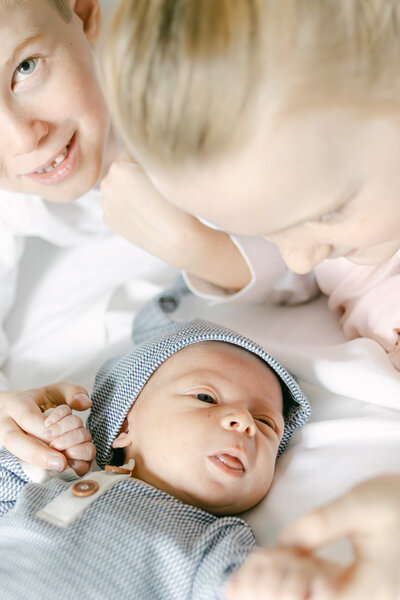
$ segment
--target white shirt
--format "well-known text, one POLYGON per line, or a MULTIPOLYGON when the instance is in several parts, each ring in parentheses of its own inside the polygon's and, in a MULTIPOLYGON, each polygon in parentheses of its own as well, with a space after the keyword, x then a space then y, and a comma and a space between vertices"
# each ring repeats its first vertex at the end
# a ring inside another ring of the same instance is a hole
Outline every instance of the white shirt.
MULTIPOLYGON (((78 371, 82 363, 109 346, 122 336, 128 341, 133 316, 140 298, 146 301, 164 285, 168 285, 175 272, 160 261, 111 232, 103 225, 99 189, 94 189, 73 203, 62 204, 48 202, 39 197, 0 191, 0 369, 0 389, 21 389, 45 384, 78 371), (135 289, 135 294, 128 293, 131 283, 135 289)), ((102 362, 99 356, 94 369, 102 362)))
POLYGON ((318 288, 313 274, 299 275, 290 271, 285 264, 277 247, 263 238, 251 236, 231 236, 232 240, 240 251, 251 273, 251 278, 248 284, 238 292, 233 293, 187 273, 183 274, 188 286, 194 294, 208 300, 213 303, 240 302, 262 302, 282 304, 299 304, 307 301, 318 295, 318 288))

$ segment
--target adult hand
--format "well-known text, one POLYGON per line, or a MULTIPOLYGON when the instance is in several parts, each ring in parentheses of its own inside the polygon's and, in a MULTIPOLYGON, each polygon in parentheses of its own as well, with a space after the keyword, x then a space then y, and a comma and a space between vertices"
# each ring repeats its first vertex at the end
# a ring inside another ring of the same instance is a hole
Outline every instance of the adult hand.
POLYGON ((105 223, 112 231, 175 267, 224 288, 239 289, 247 284, 251 276, 247 265, 236 246, 225 232, 209 228, 196 218, 175 207, 161 196, 139 164, 124 150, 113 164, 101 184, 103 196, 102 203, 105 223))
MULTIPOLYGON (((62 472, 68 464, 80 475, 87 471, 94 456, 94 447, 84 434, 80 443, 84 444, 75 456, 73 451, 66 454, 62 451, 47 445, 67 430, 60 431, 56 429, 49 437, 49 429, 54 419, 42 413, 48 408, 66 404, 70 408, 80 411, 88 409, 91 405, 91 401, 85 388, 66 382, 59 382, 54 384, 24 391, 14 391, 0 392, 0 445, 4 445, 7 449, 19 459, 42 468, 62 472)), ((82 432, 73 434, 73 444, 68 443, 68 447, 79 444, 78 440, 82 432)), ((73 429, 78 430, 80 426, 72 414, 73 420, 69 422, 73 429)))
POLYGON ((268 549, 260 548, 250 554, 244 563, 229 579, 224 591, 226 600, 332 600, 336 582, 341 573, 342 569, 333 563, 319 559, 312 555, 290 548, 282 548, 268 549))
POLYGON ((285 528, 280 537, 280 542, 304 551, 313 552, 335 540, 346 537, 350 540, 354 551, 354 561, 343 575, 333 598, 339 600, 363 600, 370 598, 376 600, 398 600, 400 590, 400 474, 381 476, 361 483, 331 503, 304 516, 285 528))

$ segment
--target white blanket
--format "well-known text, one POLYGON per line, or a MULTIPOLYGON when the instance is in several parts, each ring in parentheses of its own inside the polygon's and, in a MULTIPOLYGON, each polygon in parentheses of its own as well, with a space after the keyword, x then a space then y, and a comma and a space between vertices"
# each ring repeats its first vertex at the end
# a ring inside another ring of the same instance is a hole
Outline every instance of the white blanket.
MULTIPOLYGON (((294 436, 289 448, 278 462, 275 482, 266 499, 246 515, 261 544, 272 544, 281 527, 299 514, 340 494, 361 480, 383 472, 398 472, 400 468, 400 373, 394 370, 385 353, 376 343, 366 339, 345 341, 334 314, 327 309, 325 297, 311 303, 295 307, 261 306, 207 306, 198 299, 190 299, 177 314, 179 318, 196 315, 227 324, 261 343, 296 375, 311 401, 313 409, 312 421, 294 436)), ((108 248, 102 247, 103 261, 91 260, 100 250, 93 246, 77 251, 56 248, 42 241, 31 239, 23 262, 18 301, 7 324, 7 331, 12 342, 12 358, 5 367, 13 387, 21 389, 65 379, 91 387, 95 373, 103 360, 129 347, 132 317, 143 304, 175 278, 175 272, 122 240, 110 240, 108 248), (118 283, 127 280, 127 272, 130 276, 130 285, 118 283)))
MULTIPOLYGON (((300 514, 332 499, 362 480, 380 473, 400 471, 400 373, 393 368, 382 348, 370 339, 345 340, 335 315, 327 309, 325 296, 310 303, 296 307, 258 306, 251 307, 219 306, 205 308, 198 300, 192 300, 179 315, 194 313, 222 322, 259 341, 293 373, 310 398, 313 414, 310 423, 295 434, 289 448, 278 461, 275 482, 267 497, 255 508, 247 513, 246 517, 255 530, 259 543, 271 545, 282 526, 300 514)), ((329 549, 325 555, 345 560, 348 556, 341 544, 329 549)))

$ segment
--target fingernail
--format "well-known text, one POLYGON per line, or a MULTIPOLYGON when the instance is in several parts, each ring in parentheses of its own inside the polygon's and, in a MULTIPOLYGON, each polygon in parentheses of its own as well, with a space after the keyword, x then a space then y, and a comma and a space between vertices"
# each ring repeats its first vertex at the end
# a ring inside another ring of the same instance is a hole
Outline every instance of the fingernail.
POLYGON ((55 471, 60 472, 62 471, 64 467, 64 463, 61 457, 55 456, 51 456, 48 461, 48 465, 49 469, 55 471))
POLYGON ((54 417, 53 414, 54 411, 52 410, 53 411, 49 414, 44 422, 44 425, 46 428, 51 426, 52 425, 57 421, 57 417, 54 417))
POLYGON ((87 401, 91 402, 88 394, 82 393, 78 393, 74 395, 74 397, 76 400, 87 401))

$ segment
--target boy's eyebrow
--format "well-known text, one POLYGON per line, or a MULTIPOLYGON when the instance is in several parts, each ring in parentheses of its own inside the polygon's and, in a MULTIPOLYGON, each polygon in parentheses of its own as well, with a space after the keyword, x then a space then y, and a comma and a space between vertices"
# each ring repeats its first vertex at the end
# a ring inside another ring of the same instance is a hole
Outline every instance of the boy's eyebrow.
POLYGON ((39 40, 47 34, 47 31, 40 31, 40 32, 29 37, 23 40, 14 50, 12 54, 8 60, 7 59, 7 64, 14 62, 16 57, 20 54, 23 53, 24 49, 28 47, 34 43, 39 40))

